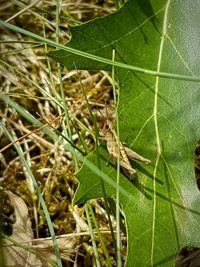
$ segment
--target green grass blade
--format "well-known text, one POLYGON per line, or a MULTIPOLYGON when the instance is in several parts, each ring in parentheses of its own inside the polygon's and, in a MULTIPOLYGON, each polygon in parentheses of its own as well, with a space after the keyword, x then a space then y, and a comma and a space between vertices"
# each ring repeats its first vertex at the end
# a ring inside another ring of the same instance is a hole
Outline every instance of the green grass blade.
POLYGON ((5 22, 1 20, 0 21, 0 25, 9 29, 20 33, 31 37, 39 41, 47 44, 52 47, 62 49, 70 53, 71 53, 100 62, 102 62, 109 65, 118 67, 131 70, 137 72, 154 76, 156 76, 174 79, 192 81, 196 82, 200 82, 200 77, 196 76, 198 77, 184 75, 173 73, 169 73, 157 71, 150 70, 148 69, 142 68, 127 64, 115 61, 115 62, 109 59, 104 58, 79 50, 66 46, 62 45, 50 40, 33 33, 29 31, 23 29, 17 26, 5 22))
MULTIPOLYGON (((39 200, 44 212, 47 223, 49 230, 53 243, 55 253, 57 261, 58 266, 61 267, 62 267, 62 264, 59 250, 55 234, 49 213, 46 206, 44 199, 37 184, 36 180, 29 165, 24 156, 20 146, 19 145, 15 143, 13 145, 17 152, 23 164, 32 180, 34 188, 38 195, 39 200)), ((0 121, 0 125, 8 139, 12 142, 14 141, 14 139, 7 129, 5 125, 0 121)))
MULTIPOLYGON (((7 104, 14 109, 23 117, 33 125, 39 128, 43 126, 43 124, 38 120, 24 108, 22 107, 18 104, 12 100, 12 99, 1 93, 0 94, 0 100, 4 101, 7 104)), ((42 128, 43 132, 49 136, 52 140, 57 140, 58 137, 57 136, 54 132, 51 131, 47 128, 42 128)))
POLYGON ((100 262, 99 256, 96 243, 95 238, 92 227, 92 225, 89 213, 88 207, 89 203, 86 203, 85 208, 86 215, 88 223, 89 230, 92 242, 93 250, 94 248, 94 253, 96 261, 96 266, 98 267, 102 266, 100 264, 100 262))
POLYGON ((98 234, 98 236, 100 240, 102 247, 102 249, 106 258, 107 265, 108 267, 112 267, 111 261, 106 247, 105 244, 104 240, 100 231, 96 218, 91 205, 90 206, 89 202, 87 203, 89 211, 92 217, 92 219, 94 223, 96 230, 98 234))

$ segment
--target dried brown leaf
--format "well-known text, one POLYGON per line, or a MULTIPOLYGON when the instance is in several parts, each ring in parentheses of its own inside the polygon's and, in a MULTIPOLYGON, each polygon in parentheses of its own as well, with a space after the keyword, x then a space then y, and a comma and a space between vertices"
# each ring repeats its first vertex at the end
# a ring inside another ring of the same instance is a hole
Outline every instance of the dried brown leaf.
POLYGON ((13 226, 13 230, 12 234, 9 238, 10 240, 4 238, 4 246, 3 250, 5 257, 6 267, 16 266, 20 267, 29 266, 36 266, 40 267, 42 265, 39 259, 37 259, 35 255, 30 253, 27 248, 31 246, 31 241, 33 238, 33 233, 27 207, 25 203, 21 198, 9 191, 6 191, 6 193, 9 197, 11 203, 14 208, 15 212, 16 221, 13 226), (10 241, 12 238, 13 242, 10 241))
MULTIPOLYGON (((51 239, 34 239, 33 233, 27 207, 25 203, 21 198, 9 191, 6 191, 9 197, 11 203, 14 208, 15 212, 16 221, 13 227, 13 232, 11 236, 7 239, 6 237, 4 240, 4 247, 3 249, 5 257, 6 265, 8 267, 16 266, 20 267, 29 266, 29 267, 34 266, 41 267, 39 266, 48 267, 54 265, 56 261, 56 257, 54 253, 53 243, 51 239)), ((75 252, 75 248, 76 240, 73 236, 69 236, 71 237, 57 238, 58 245, 62 259, 70 261, 70 255, 75 252)))

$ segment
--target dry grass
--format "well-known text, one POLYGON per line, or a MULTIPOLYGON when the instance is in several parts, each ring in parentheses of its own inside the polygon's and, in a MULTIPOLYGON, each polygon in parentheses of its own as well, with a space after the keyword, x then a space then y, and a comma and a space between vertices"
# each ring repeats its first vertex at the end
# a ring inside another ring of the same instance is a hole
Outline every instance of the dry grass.
MULTIPOLYGON (((85 214, 84 207, 72 207, 72 199, 77 186, 75 170, 80 164, 75 162, 73 156, 64 147, 68 143, 60 136, 58 141, 50 139, 42 130, 38 130, 29 122, 7 104, 0 102, 0 116, 2 120, 16 137, 31 168, 44 197, 57 237, 65 235, 76 237, 71 244, 70 252, 64 261, 64 266, 86 266, 94 266, 95 260, 90 236, 88 234, 88 225, 85 214)), ((39 44, 25 43, 32 41, 26 37, 5 29, 1 29, 1 60, 0 70, 1 92, 23 107, 43 123, 47 123, 56 129, 56 133, 66 134, 64 126, 66 122, 57 105, 52 101, 51 96, 61 101, 60 83, 55 62, 51 61, 51 69, 54 85, 52 81, 44 54, 44 48, 39 44)), ((94 146, 94 141, 90 133, 95 131, 84 98, 83 87, 93 111, 97 113, 100 108, 105 114, 105 105, 112 101, 110 94, 111 86, 109 75, 103 71, 95 73, 83 71, 78 75, 76 70, 68 71, 62 68, 62 80, 68 112, 73 115, 69 123, 73 144, 85 152, 91 151, 94 146), (85 149, 81 142, 79 135, 85 140, 85 149)), ((38 198, 29 177, 13 147, 0 129, 0 168, 2 203, 3 214, 2 219, 4 233, 11 234, 14 222, 12 205, 8 205, 9 200, 3 192, 6 188, 22 198, 28 207, 29 215, 31 219, 34 237, 40 240, 49 236, 43 211, 38 203, 38 198)), ((42 1, 30 2, 29 6, 23 5, 21 1, 6 1, 1 3, 0 10, 1 19, 7 20, 19 26, 42 35, 44 27, 48 38, 55 40, 55 1, 45 1, 42 8, 42 1)), ((84 21, 108 14, 115 10, 113 1, 77 1, 63 0, 61 14, 61 34, 60 38, 62 43, 66 42, 70 37, 68 25, 76 25, 84 21)), ((103 202, 99 200, 91 202, 100 227, 105 230, 104 237, 114 267, 116 264, 113 246, 103 202)), ((102 266, 107 265, 98 236, 95 236, 102 266)), ((112 216, 113 226, 116 225, 112 216)))

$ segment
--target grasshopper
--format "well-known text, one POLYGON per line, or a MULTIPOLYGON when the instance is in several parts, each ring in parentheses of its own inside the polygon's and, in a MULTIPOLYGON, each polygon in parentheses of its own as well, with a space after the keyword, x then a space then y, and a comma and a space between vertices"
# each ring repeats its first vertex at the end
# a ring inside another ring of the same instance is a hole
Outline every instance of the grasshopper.
POLYGON ((150 164, 152 162, 151 161, 143 157, 124 145, 119 141, 116 133, 112 123, 109 119, 106 125, 100 132, 100 138, 107 141, 107 149, 112 159, 116 162, 117 162, 118 156, 118 144, 119 146, 119 154, 120 152, 119 159, 119 163, 125 175, 131 180, 136 173, 136 171, 131 165, 129 158, 143 162, 146 164, 150 164))

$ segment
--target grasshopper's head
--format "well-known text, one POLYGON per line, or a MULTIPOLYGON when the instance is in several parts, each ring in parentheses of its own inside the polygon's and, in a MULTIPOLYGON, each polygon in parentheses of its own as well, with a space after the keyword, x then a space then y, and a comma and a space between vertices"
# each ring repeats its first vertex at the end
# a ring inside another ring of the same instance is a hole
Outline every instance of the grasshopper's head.
POLYGON ((100 129, 99 132, 100 138, 104 140, 109 141, 109 140, 114 138, 113 137, 114 130, 112 121, 108 120, 107 119, 103 126, 104 127, 100 129))
POLYGON ((113 123, 115 115, 114 110, 115 109, 111 106, 105 106, 107 107, 101 110, 98 110, 97 116, 98 116, 99 125, 102 125, 99 128, 99 134, 100 138, 106 140, 106 137, 113 128, 113 123))

